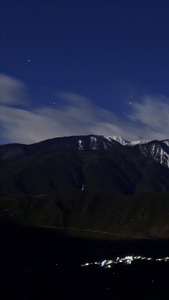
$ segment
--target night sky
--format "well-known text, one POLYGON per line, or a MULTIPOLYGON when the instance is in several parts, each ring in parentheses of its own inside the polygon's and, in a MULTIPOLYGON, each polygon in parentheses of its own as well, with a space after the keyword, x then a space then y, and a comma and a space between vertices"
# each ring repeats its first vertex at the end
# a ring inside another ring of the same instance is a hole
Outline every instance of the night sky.
POLYGON ((0 76, 1 98, 1 144, 17 142, 29 144, 50 138, 62 136, 94 134, 110 136, 119 135, 129 140, 152 139, 164 139, 169 138, 169 1, 161 0, 99 0, 0 0, 1 6, 1 72, 0 76))

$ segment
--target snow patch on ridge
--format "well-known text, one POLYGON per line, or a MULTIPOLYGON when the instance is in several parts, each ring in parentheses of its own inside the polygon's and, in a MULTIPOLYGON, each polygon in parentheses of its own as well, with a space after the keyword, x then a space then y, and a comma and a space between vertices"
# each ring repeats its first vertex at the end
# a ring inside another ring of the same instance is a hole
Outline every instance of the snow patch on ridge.
POLYGON ((139 145, 140 150, 142 154, 148 157, 150 157, 152 158, 159 163, 169 168, 169 149, 163 144, 165 144, 162 140, 162 143, 160 142, 155 141, 147 145, 145 144, 139 145))
MULTIPOLYGON (((159 156, 159 160, 160 164, 167 166, 169 169, 169 155, 166 151, 165 152, 163 148, 159 148, 157 152, 157 153, 159 156)), ((157 160, 158 162, 158 159, 157 160)))
POLYGON ((145 144, 149 142, 148 140, 142 140, 138 141, 133 141, 129 144, 134 145, 141 144, 145 144))
POLYGON ((78 150, 83 150, 84 149, 83 142, 84 141, 80 140, 78 142, 79 145, 78 150))
POLYGON ((161 142, 165 143, 169 148, 169 140, 164 140, 161 142))
POLYGON ((98 148, 97 145, 97 137, 93 136, 90 136, 90 143, 92 150, 96 150, 98 148))

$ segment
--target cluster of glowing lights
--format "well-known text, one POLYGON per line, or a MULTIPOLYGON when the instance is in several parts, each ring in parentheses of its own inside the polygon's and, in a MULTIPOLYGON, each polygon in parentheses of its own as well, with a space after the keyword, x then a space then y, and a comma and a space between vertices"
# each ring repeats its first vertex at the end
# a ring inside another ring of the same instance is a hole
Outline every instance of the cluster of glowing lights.
POLYGON ((113 264, 127 264, 129 265, 133 263, 133 262, 140 261, 157 261, 155 262, 161 261, 159 262, 163 261, 165 262, 169 261, 169 257, 158 258, 154 259, 152 257, 138 256, 129 255, 129 256, 120 257, 116 257, 116 258, 111 260, 107 260, 105 259, 101 261, 89 262, 82 264, 81 263, 81 267, 85 267, 93 265, 97 265, 105 269, 107 268, 111 268, 113 264))

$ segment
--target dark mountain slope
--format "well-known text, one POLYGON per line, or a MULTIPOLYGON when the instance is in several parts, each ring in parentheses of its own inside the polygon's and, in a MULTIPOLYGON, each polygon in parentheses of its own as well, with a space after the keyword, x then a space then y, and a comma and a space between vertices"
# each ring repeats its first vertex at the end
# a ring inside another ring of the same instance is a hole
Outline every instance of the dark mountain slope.
POLYGON ((122 147, 121 144, 113 140, 109 141, 103 136, 90 135, 88 136, 77 136, 65 137, 55 138, 47 140, 37 143, 28 145, 18 144, 9 144, 0 146, 0 160, 22 159, 24 157, 42 153, 48 151, 52 151, 58 149, 66 149, 89 150, 101 150, 110 149, 116 147, 122 147))
POLYGON ((126 196, 120 195, 116 196, 112 196, 104 194, 85 191, 66 190, 68 191, 62 191, 52 192, 46 195, 7 197, 2 197, 0 204, 0 219, 13 221, 24 224, 43 226, 70 229, 70 233, 82 236, 89 236, 93 237, 98 235, 112 239, 155 238, 169 238, 169 192, 142 193, 138 195, 126 196))
POLYGON ((167 140, 163 141, 152 141, 148 143, 144 144, 137 145, 136 147, 138 147, 143 155, 147 157, 152 158, 159 163, 164 165, 165 166, 169 168, 169 141, 167 140))
POLYGON ((37 143, 29 145, 17 144, 9 144, 0 146, 0 160, 11 160, 15 159, 19 160, 30 156, 43 153, 47 151, 53 151, 59 149, 66 149, 87 150, 104 150, 125 147, 131 147, 139 149, 139 150, 142 155, 154 160, 168 168, 169 168, 169 140, 157 141, 151 141, 149 142, 145 141, 129 142, 120 137, 112 136, 114 137, 108 137, 97 135, 90 135, 86 136, 75 136, 55 138, 47 140, 37 143))
POLYGON ((157 163, 152 159, 142 156, 138 149, 134 148, 116 147, 110 150, 99 151, 58 150, 28 157, 21 160, 6 160, 2 161, 0 178, 1 182, 1 195, 25 194, 32 195, 47 193, 53 190, 59 190, 82 189, 84 184, 85 190, 97 192, 104 192, 108 194, 121 194, 128 195, 141 192, 154 191, 169 191, 169 169, 157 163))

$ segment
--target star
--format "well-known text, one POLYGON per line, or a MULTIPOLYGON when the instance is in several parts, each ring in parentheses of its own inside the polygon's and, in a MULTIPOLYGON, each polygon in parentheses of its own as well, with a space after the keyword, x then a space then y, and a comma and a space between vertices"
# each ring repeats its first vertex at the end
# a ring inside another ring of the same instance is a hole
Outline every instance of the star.
POLYGON ((31 62, 30 58, 29 60, 28 58, 28 62, 31 62))

